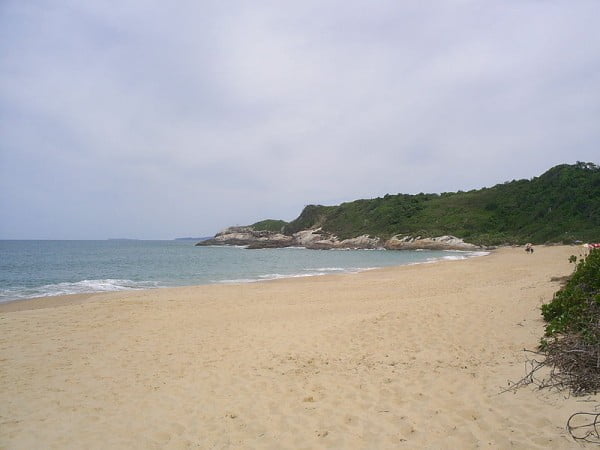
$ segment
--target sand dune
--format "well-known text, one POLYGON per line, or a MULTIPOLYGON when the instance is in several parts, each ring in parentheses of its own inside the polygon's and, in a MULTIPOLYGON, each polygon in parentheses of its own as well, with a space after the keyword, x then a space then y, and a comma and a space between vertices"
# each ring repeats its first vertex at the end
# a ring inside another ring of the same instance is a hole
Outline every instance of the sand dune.
POLYGON ((466 260, 377 270, 354 275, 338 275, 250 284, 123 292, 74 298, 67 297, 0 305, 0 448, 333 448, 572 448, 576 445, 565 431, 565 421, 573 411, 593 409, 594 403, 528 388, 512 393, 499 394, 509 381, 524 375, 524 348, 535 348, 543 329, 539 308, 559 286, 549 278, 573 271, 567 257, 580 251, 574 247, 539 247, 532 256, 519 249, 500 249, 489 256, 466 260))

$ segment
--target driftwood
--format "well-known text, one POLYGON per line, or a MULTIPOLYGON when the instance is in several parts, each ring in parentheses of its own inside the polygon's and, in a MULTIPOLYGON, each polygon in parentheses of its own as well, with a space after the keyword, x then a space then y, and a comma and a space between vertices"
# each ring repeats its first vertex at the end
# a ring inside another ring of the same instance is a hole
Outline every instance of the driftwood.
POLYGON ((567 429, 570 434, 576 441, 600 444, 600 413, 577 412, 570 416, 567 422, 567 429))
POLYGON ((568 388, 575 395, 595 394, 600 391, 600 346, 597 336, 591 341, 577 334, 568 334, 548 344, 546 349, 544 349, 545 357, 544 363, 552 368, 551 377, 551 382, 561 387, 568 388))
MULTIPOLYGON (((526 361, 526 375, 516 382, 509 382, 509 386, 501 392, 515 391, 525 386, 532 385, 536 386, 540 389, 555 389, 561 391, 566 391, 575 396, 594 394, 600 391, 600 345, 591 343, 580 335, 565 335, 549 343, 542 349, 538 351, 524 350, 532 355, 526 361)), ((581 442, 586 442, 600 444, 600 412, 582 412, 573 413, 569 418, 566 425, 567 430, 574 440, 581 442)))
POLYGON ((549 344, 544 350, 537 351, 523 350, 536 356, 526 360, 526 375, 515 383, 509 382, 509 387, 501 392, 515 391, 521 387, 533 384, 540 389, 549 388, 554 388, 558 390, 567 390, 576 396, 600 393, 600 344, 589 344, 577 337, 564 337, 549 344), (542 375, 537 375, 543 368, 549 368, 548 372, 542 375))

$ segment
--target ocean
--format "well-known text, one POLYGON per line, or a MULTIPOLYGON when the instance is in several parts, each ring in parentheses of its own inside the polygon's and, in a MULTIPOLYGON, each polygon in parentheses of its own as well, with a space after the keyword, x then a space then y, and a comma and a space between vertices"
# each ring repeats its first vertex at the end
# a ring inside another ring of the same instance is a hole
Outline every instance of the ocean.
POLYGON ((168 241, 116 240, 90 241, 0 240, 0 302, 20 299, 70 294, 222 283, 241 283, 284 278, 315 276, 338 273, 353 273, 381 267, 432 262, 445 259, 461 259, 486 254, 482 252, 354 250, 310 250, 298 248, 251 250, 235 247, 194 247, 194 241, 168 241))

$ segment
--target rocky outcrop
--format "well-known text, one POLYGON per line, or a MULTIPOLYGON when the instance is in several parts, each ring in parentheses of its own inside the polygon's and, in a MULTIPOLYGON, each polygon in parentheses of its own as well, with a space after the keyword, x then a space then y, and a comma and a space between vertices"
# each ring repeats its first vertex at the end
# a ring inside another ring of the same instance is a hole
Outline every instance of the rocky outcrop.
POLYGON ((342 248, 373 249, 383 248, 383 241, 379 238, 374 238, 367 235, 362 235, 354 238, 343 240, 339 243, 338 248, 342 248))
POLYGON ((431 238, 427 238, 397 235, 384 242, 380 238, 364 235, 349 239, 341 240, 334 235, 319 228, 303 230, 296 233, 291 236, 269 231, 258 231, 250 227, 230 227, 216 234, 214 238, 197 243, 198 246, 222 245, 234 245, 245 246, 249 249, 280 248, 295 246, 304 247, 310 249, 372 249, 383 248, 393 250, 414 250, 418 249, 439 250, 463 250, 467 251, 480 249, 476 245, 465 242, 461 239, 453 236, 443 236, 431 238))
POLYGON ((351 249, 373 249, 382 247, 382 241, 378 238, 372 238, 367 235, 360 236, 352 239, 340 240, 334 235, 330 233, 325 232, 320 228, 315 229, 311 229, 298 232, 293 235, 297 245, 311 249, 334 249, 338 248, 351 249))
POLYGON ((267 231, 259 231, 255 230, 251 227, 229 227, 216 234, 214 238, 197 243, 196 246, 228 245, 251 246, 256 246, 253 248, 279 248, 294 245, 292 237, 279 233, 267 231))
POLYGON ((293 246, 304 247, 310 249, 323 249, 346 248, 366 249, 379 248, 382 246, 382 241, 377 238, 372 238, 368 236, 360 236, 352 239, 340 240, 333 234, 325 232, 319 228, 299 231, 291 236, 269 231, 259 231, 255 230, 251 227, 230 227, 214 235, 215 237, 195 244, 199 246, 230 245, 245 246, 249 249, 276 248, 281 248, 293 246))
POLYGON ((322 232, 323 231, 319 228, 315 229, 303 230, 293 234, 293 236, 297 246, 316 249, 323 248, 330 248, 334 245, 335 241, 335 237, 331 234, 322 232))
POLYGON ((439 250, 463 250, 467 251, 481 249, 477 245, 464 242, 462 239, 452 236, 443 236, 431 238, 426 238, 407 236, 401 236, 397 235, 386 241, 385 248, 395 250, 414 250, 418 249, 439 250))

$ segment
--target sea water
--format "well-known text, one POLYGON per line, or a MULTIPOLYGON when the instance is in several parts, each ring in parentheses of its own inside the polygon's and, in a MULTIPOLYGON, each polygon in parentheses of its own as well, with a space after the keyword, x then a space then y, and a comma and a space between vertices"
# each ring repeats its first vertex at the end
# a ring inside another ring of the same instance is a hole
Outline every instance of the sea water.
POLYGON ((339 273, 354 273, 380 267, 432 262, 444 259, 462 259, 485 254, 481 252, 354 250, 310 250, 299 248, 249 250, 237 247, 195 247, 193 241, 148 241, 126 240, 82 241, 7 241, 0 241, 0 302, 19 299, 70 294, 220 283, 242 283, 283 278, 315 276, 339 273))

